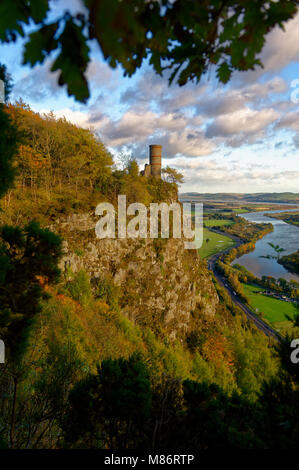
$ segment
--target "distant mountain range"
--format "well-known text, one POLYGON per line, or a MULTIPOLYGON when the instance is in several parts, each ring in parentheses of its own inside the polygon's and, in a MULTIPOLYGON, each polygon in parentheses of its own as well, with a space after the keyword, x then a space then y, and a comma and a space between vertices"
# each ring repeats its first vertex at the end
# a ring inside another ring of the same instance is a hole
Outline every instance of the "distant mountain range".
POLYGON ((246 202, 256 202, 291 203, 295 203, 299 204, 299 193, 284 192, 282 193, 223 193, 206 193, 189 192, 185 193, 181 193, 179 198, 196 198, 206 200, 220 201, 225 202, 225 201, 246 202))

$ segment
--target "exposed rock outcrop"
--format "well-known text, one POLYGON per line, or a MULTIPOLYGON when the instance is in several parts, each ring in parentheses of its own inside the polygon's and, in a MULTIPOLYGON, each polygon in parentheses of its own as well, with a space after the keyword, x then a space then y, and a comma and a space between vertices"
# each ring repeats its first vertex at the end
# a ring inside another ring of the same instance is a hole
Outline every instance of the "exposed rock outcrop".
POLYGON ((91 214, 72 215, 65 219, 58 220, 50 228, 60 234, 65 238, 64 247, 65 254, 61 262, 61 269, 65 270, 68 266, 75 272, 84 268, 92 278, 100 278, 104 276, 110 276, 116 285, 120 286, 121 294, 121 307, 124 313, 132 320, 138 324, 151 327, 154 331, 164 334, 171 338, 181 337, 194 328, 197 315, 211 317, 215 315, 217 304, 219 300, 208 270, 205 264, 194 250, 185 250, 183 239, 97 239, 94 230, 96 220, 91 214))

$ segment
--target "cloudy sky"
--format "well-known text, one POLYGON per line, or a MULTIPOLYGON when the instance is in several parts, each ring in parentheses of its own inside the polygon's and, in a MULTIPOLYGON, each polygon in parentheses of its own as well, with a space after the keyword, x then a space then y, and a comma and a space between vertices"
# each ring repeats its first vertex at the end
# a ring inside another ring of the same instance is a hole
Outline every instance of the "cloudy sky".
MULTIPOLYGON (((57 75, 49 72, 50 62, 31 68, 22 66, 22 41, 12 45, 1 45, 1 62, 5 63, 13 77, 15 85, 11 101, 21 98, 37 112, 54 111, 57 116, 64 116, 73 122, 93 129, 116 157, 121 153, 130 153, 143 165, 147 160, 149 144, 163 144, 164 165, 175 167, 184 174, 185 182, 180 191, 215 192, 274 192, 288 191, 299 192, 299 15, 287 24, 285 32, 279 29, 273 31, 269 36, 261 57, 265 67, 254 72, 235 73, 230 83, 224 87, 213 78, 213 69, 199 85, 191 84, 181 88, 176 85, 168 86, 167 78, 157 77, 146 63, 132 78, 123 78, 121 70, 112 70, 104 63, 100 51, 92 43, 92 61, 88 69, 91 97, 86 105, 78 104, 57 85, 57 75)), ((54 2, 55 9, 53 13, 66 9, 76 11, 81 7, 78 0, 61 0, 54 2)))

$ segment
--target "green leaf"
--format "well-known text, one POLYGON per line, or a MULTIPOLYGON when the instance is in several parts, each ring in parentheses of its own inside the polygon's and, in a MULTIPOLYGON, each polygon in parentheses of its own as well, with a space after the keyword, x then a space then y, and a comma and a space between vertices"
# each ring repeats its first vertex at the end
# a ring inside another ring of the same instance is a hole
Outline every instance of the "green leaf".
POLYGON ((23 29, 21 24, 22 22, 28 24, 30 15, 30 12, 25 2, 21 0, 17 0, 13 2, 9 0, 2 0, 0 3, 0 40, 7 42, 16 40, 18 34, 23 36, 23 29))
POLYGON ((164 70, 170 70, 170 84, 176 77, 179 84, 183 85, 195 79, 198 83, 210 64, 220 64, 217 70, 218 79, 225 84, 231 77, 233 70, 254 70, 256 66, 261 64, 257 57, 263 48, 267 34, 276 26, 283 27, 285 22, 293 18, 298 10, 298 0, 253 0, 224 1, 220 0, 203 1, 185 0, 167 1, 151 0, 146 2, 142 0, 82 0, 88 12, 73 17, 68 13, 63 13, 57 21, 66 25, 59 38, 56 37, 57 31, 54 27, 51 37, 51 26, 43 23, 47 15, 50 0, 0 0, 0 41, 15 41, 19 35, 24 36, 23 26, 31 21, 39 25, 39 29, 30 33, 30 39, 26 45, 24 62, 32 65, 38 62, 42 62, 51 51, 56 49, 56 39, 61 52, 53 65, 52 70, 60 70, 59 84, 66 84, 69 94, 84 102, 89 96, 88 86, 84 75, 89 59, 88 40, 96 40, 108 65, 113 68, 121 65, 125 75, 132 76, 149 55, 150 64, 156 73, 161 75, 164 70))
POLYGON ((7 42, 16 41, 17 35, 24 36, 23 25, 21 24, 28 24, 31 19, 36 23, 41 23, 46 17, 49 7, 49 0, 13 0, 15 1, 7 0, 1 0, 0 5, 0 40, 7 42))
POLYGON ((232 72, 232 71, 227 63, 225 62, 220 65, 217 70, 217 75, 220 81, 225 84, 226 83, 230 80, 232 72))
POLYGON ((24 49, 23 62, 24 64, 28 63, 32 66, 38 62, 42 63, 50 52, 54 50, 58 47, 58 43, 56 39, 54 39, 58 26, 58 22, 45 26, 36 32, 29 34, 29 41, 25 45, 24 49))
POLYGON ((36 23, 38 23, 42 21, 46 18, 48 10, 49 10, 49 1, 47 0, 31 0, 30 4, 31 8, 31 12, 32 18, 36 23))
POLYGON ((89 96, 89 91, 87 81, 84 74, 89 62, 89 52, 90 50, 87 44, 87 38, 84 36, 82 31, 83 25, 80 26, 76 25, 71 17, 66 22, 65 27, 58 40, 60 47, 60 53, 50 69, 53 71, 60 70, 59 81, 58 80, 59 85, 67 85, 68 94, 75 97, 79 102, 86 102, 89 96))

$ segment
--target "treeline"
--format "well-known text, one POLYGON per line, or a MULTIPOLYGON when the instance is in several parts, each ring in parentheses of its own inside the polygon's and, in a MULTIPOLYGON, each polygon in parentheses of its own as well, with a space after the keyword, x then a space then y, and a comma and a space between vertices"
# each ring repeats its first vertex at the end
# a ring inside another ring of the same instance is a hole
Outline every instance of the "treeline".
MULTIPOLYGON (((229 210, 230 213, 226 214, 222 214, 216 213, 211 215, 212 219, 221 220, 228 220, 233 223, 231 223, 224 225, 218 226, 220 225, 211 226, 207 227, 213 229, 220 230, 230 235, 237 236, 246 244, 254 243, 258 240, 262 238, 273 230, 273 225, 268 223, 262 224, 256 224, 248 221, 241 217, 236 215, 229 210)), ((204 219, 210 217, 206 213, 204 219)))
POLYGON ((219 260, 218 260, 216 264, 217 271, 218 271, 226 278, 227 282, 230 286, 238 295, 242 301, 248 304, 249 300, 245 294, 243 288, 240 278, 240 273, 235 269, 231 266, 219 260))
MULTIPOLYGON (((243 243, 237 247, 233 248, 226 254, 222 255, 216 263, 216 267, 219 272, 224 275, 228 283, 231 287, 239 296, 242 301, 249 304, 249 300, 245 294, 243 289, 242 282, 244 282, 244 277, 241 280, 240 271, 235 269, 234 266, 231 266, 232 261, 241 256, 254 250, 255 248, 255 242, 253 241, 251 242, 243 243)), ((254 231, 256 237, 258 232, 254 231)), ((261 233, 264 231, 262 229, 261 233)))
MULTIPOLYGON (((97 373, 89 376, 74 387, 70 393, 65 418, 63 422, 63 445, 71 447, 122 449, 130 448, 139 449, 174 449, 178 451, 188 448, 198 450, 217 449, 297 449, 299 433, 298 371, 294 368, 283 372, 280 378, 264 385, 257 402, 250 402, 238 394, 228 395, 219 386, 188 380, 182 381, 165 379, 162 384, 154 386, 150 383, 147 367, 139 356, 131 356, 128 360, 104 361, 98 369, 97 373)), ((285 347, 280 346, 280 353, 287 362, 285 347)))
POLYGON ((265 214, 266 216, 274 218, 285 221, 287 223, 292 224, 296 226, 299 226, 299 213, 297 212, 282 212, 284 213, 265 214))
POLYGON ((282 264, 287 270, 294 273, 299 274, 299 250, 295 253, 293 253, 289 255, 282 256, 278 261, 278 263, 282 264))
POLYGON ((275 278, 271 276, 266 276, 264 275, 260 278, 256 277, 249 271, 245 267, 238 264, 234 264, 233 268, 239 270, 239 278, 241 282, 248 283, 246 282, 252 283, 281 294, 283 293, 287 295, 291 298, 299 300, 299 282, 292 280, 288 281, 283 278, 275 278))
POLYGON ((222 217, 232 220, 234 224, 223 227, 223 231, 228 234, 230 234, 239 237, 245 243, 254 243, 258 240, 262 238, 268 233, 274 230, 272 224, 264 223, 266 224, 256 224, 249 222, 243 218, 233 215, 228 217, 222 217))
POLYGON ((242 284, 250 283, 278 293, 287 295, 290 298, 299 300, 299 282, 292 280, 288 281, 282 277, 277 279, 271 276, 266 276, 264 275, 260 278, 257 277, 243 266, 236 263, 232 266, 219 260, 217 263, 217 268, 226 278, 231 287, 236 291, 244 302, 248 303, 248 299, 244 293, 242 284))

